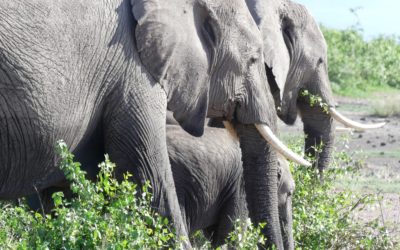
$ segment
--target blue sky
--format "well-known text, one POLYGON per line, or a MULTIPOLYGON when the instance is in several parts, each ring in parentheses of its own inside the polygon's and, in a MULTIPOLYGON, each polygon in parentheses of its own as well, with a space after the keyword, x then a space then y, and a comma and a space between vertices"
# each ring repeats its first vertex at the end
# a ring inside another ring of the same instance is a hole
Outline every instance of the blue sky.
POLYGON ((400 0, 294 0, 306 6, 319 23, 321 23, 329 27, 343 29, 347 28, 357 23, 357 19, 354 14, 351 13, 349 9, 360 7, 357 13, 361 25, 364 30, 364 34, 366 38, 372 38, 380 34, 388 35, 392 34, 400 36, 400 0))

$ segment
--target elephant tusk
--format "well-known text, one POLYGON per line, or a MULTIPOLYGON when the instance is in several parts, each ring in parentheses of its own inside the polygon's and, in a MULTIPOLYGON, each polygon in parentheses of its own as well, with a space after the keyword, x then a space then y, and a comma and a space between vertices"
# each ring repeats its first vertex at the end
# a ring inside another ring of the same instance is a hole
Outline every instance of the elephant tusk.
POLYGON ((227 121, 223 121, 224 126, 228 131, 231 136, 238 140, 239 136, 238 138, 238 135, 231 122, 227 121))
POLYGON ((351 132, 354 130, 352 128, 344 127, 336 127, 335 130, 337 132, 351 132))
POLYGON ((374 129, 383 127, 386 123, 385 122, 374 124, 362 124, 351 120, 347 118, 341 114, 335 109, 334 108, 330 108, 329 111, 331 115, 332 118, 341 123, 347 127, 355 129, 357 131, 362 131, 370 129, 374 129))
POLYGON ((267 142, 271 144, 271 146, 287 159, 302 165, 310 167, 312 164, 291 150, 278 139, 267 125, 261 124, 255 124, 256 127, 259 132, 267 142))

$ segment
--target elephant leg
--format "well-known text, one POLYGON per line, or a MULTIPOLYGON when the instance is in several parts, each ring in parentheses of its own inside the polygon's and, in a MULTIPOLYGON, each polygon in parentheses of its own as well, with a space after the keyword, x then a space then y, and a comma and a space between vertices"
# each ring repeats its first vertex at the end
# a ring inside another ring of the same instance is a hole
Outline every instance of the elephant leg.
POLYGON ((102 123, 98 121, 98 125, 91 135, 84 139, 73 152, 74 156, 74 161, 81 163, 81 169, 86 172, 86 178, 93 181, 96 181, 99 171, 98 164, 105 160, 104 155, 106 154, 105 149, 104 143, 102 123))
POLYGON ((219 225, 217 224, 213 225, 212 225, 204 229, 203 230, 204 237, 209 241, 210 241, 214 249, 216 245, 216 243, 215 245, 217 238, 217 233, 219 225))
POLYGON ((31 195, 26 197, 28 205, 32 210, 40 212, 47 214, 51 212, 51 211, 54 207, 54 202, 52 196, 54 193, 58 192, 62 192, 64 193, 64 197, 68 199, 72 198, 73 194, 68 186, 66 187, 50 187, 31 195))
POLYGON ((238 220, 243 223, 247 218, 248 214, 245 191, 241 176, 241 174, 235 182, 236 183, 240 182, 240 185, 235 184, 233 185, 235 189, 232 194, 232 195, 224 204, 223 208, 221 209, 220 216, 218 223, 212 243, 213 247, 215 248, 224 244, 230 233, 234 230, 235 222, 238 220))
POLYGON ((133 180, 137 183, 143 185, 145 181, 149 181, 152 188, 151 190, 153 195, 152 206, 161 215, 172 219, 178 236, 186 239, 184 243, 186 248, 190 248, 187 231, 184 225, 182 216, 178 201, 167 150, 165 121, 166 119, 166 99, 165 94, 158 85, 150 86, 151 94, 142 92, 128 90, 122 91, 122 95, 110 97, 113 100, 117 100, 117 102, 111 104, 107 104, 103 120, 105 151, 110 155, 110 159, 116 164, 116 177, 121 179, 124 173, 129 172, 133 175, 133 180))

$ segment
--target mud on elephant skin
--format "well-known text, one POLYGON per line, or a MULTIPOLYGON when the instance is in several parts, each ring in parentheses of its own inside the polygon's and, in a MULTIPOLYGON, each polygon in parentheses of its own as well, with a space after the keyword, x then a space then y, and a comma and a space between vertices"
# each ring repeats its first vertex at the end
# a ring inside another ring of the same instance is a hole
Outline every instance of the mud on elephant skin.
POLYGON ((299 110, 304 125, 305 141, 305 152, 316 157, 316 165, 321 171, 328 166, 331 157, 334 139, 334 131, 333 120, 335 119, 347 126, 360 130, 380 127, 385 124, 364 125, 353 122, 339 114, 334 108, 335 104, 328 76, 327 48, 325 40, 316 22, 305 7, 290 0, 246 0, 247 5, 263 36, 264 52, 264 57, 268 79, 274 98, 279 117, 287 124, 294 124, 299 110), (311 94, 320 96, 323 102, 328 104, 330 110, 326 111, 319 107, 310 107, 309 99, 300 96, 301 90, 307 90, 311 94), (323 148, 320 153, 314 151, 315 147, 322 144, 323 148))

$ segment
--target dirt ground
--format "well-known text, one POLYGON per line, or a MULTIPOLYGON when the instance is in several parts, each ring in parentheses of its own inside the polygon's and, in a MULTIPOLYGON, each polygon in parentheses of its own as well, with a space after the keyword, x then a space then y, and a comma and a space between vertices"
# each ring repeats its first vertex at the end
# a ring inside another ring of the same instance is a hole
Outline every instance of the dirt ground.
MULTIPOLYGON (((387 124, 381 129, 367 131, 362 133, 358 132, 343 132, 337 133, 336 146, 336 151, 344 150, 356 160, 360 169, 360 174, 356 176, 349 176, 339 184, 341 188, 348 188, 356 192, 363 194, 370 194, 379 200, 375 204, 366 206, 362 211, 355 210, 355 217, 362 222, 367 222, 376 221, 381 225, 385 225, 389 230, 390 235, 394 237, 400 237, 400 117, 396 117, 382 118, 370 115, 372 102, 365 99, 360 100, 356 99, 340 97, 336 97, 339 111, 348 117, 356 121, 367 123, 386 122, 387 124)), ((283 137, 293 134, 298 134, 302 132, 302 126, 301 121, 297 121, 295 126, 287 126, 281 123, 280 128, 283 137)), ((338 123, 337 127, 342 127, 338 123)))
MULTIPOLYGON (((354 154, 355 158, 361 160, 360 169, 361 175, 348 181, 348 187, 362 193, 370 193, 383 199, 373 205, 366 206, 366 209, 357 213, 355 217, 362 221, 367 222, 377 220, 379 224, 387 226, 392 236, 400 236, 400 117, 394 116, 395 117, 382 118, 369 115, 370 112, 371 100, 355 100, 348 98, 338 98, 339 108, 346 115, 354 120, 367 123, 382 122, 388 123, 381 129, 373 130, 362 133, 351 133, 348 142, 348 150, 354 154)), ((344 149, 343 144, 337 146, 337 149, 344 149)))

